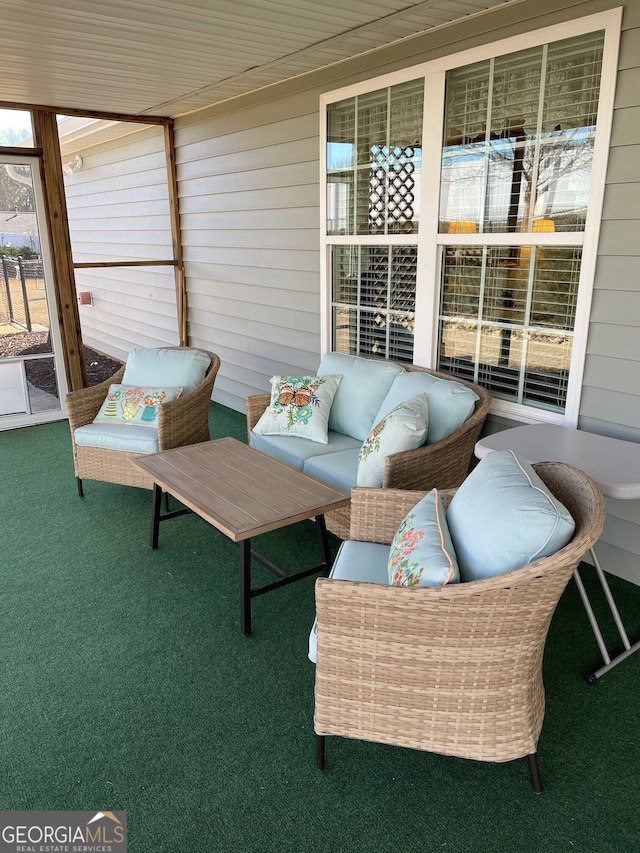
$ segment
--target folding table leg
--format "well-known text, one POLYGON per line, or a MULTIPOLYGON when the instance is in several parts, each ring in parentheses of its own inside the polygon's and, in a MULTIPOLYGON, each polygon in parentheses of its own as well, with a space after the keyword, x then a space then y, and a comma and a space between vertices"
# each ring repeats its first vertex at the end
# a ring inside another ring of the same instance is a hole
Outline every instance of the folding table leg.
POLYGON ((608 650, 603 636, 592 608, 578 570, 573 574, 593 632, 602 656, 604 664, 590 675, 587 680, 591 683, 595 683, 597 679, 631 655, 640 649, 640 641, 631 644, 606 578, 593 548, 592 547, 590 554, 602 589, 620 637, 624 650, 612 659, 608 650))

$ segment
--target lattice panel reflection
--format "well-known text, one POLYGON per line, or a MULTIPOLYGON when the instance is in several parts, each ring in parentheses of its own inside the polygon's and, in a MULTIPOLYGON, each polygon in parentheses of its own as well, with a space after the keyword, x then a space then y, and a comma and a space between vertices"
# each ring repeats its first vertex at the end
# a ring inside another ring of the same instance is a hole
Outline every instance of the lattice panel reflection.
POLYGON ((415 150, 411 145, 401 148, 397 146, 390 151, 374 146, 372 153, 373 162, 369 182, 369 199, 368 220, 375 229, 396 231, 401 230, 397 226, 407 224, 411 226, 416 216, 414 208, 415 196, 414 164, 415 150))
POLYGON ((415 304, 417 257, 416 247, 396 246, 333 246, 331 258, 334 331, 334 347, 346 352, 412 361, 415 324, 415 304), (355 327, 349 331, 345 326, 347 320, 355 327))

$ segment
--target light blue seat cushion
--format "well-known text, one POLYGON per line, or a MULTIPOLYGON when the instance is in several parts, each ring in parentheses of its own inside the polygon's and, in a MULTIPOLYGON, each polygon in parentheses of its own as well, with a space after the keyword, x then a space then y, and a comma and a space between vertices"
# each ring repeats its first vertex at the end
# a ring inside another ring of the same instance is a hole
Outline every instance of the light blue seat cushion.
POLYGON ((332 352, 323 355, 317 375, 342 374, 342 380, 334 397, 329 417, 329 429, 364 441, 375 423, 374 419, 396 376, 405 372, 402 367, 383 360, 366 359, 341 353, 332 352))
POLYGON ((130 352, 127 358, 122 384, 127 385, 152 386, 182 386, 183 394, 190 393, 203 381, 211 361, 205 353, 191 350, 156 348, 136 348, 130 352))
MULTIPOLYGON (((333 579, 365 582, 388 585, 388 572, 389 546, 375 543, 352 541, 348 540, 341 544, 329 577, 333 579)), ((309 659, 315 663, 317 658, 317 621, 314 622, 309 639, 309 659)))
POLYGON ((358 440, 342 434, 329 431, 327 445, 314 442, 295 436, 269 435, 261 435, 251 432, 249 439, 250 446, 287 464, 292 467, 302 471, 306 460, 310 457, 328 454, 356 448, 356 456, 361 444, 358 440))
POLYGON ((566 545, 573 535, 575 524, 569 512, 551 493, 528 462, 511 450, 493 452, 485 456, 458 489, 449 506, 446 516, 461 575, 461 581, 465 582, 500 574, 523 566, 539 558, 551 555, 566 545))
POLYGON ((359 461, 359 454, 360 446, 328 454, 310 457, 304 462, 303 472, 320 480, 328 485, 349 493, 356 484, 359 461))
POLYGON ((74 438, 77 445, 133 453, 145 454, 158 452, 158 433, 157 428, 134 425, 107 423, 93 423, 76 428, 74 438))
POLYGON ((427 394, 429 413, 429 421, 426 445, 433 444, 448 436, 461 426, 473 413, 478 396, 472 389, 452 380, 444 380, 421 371, 405 371, 395 378, 375 417, 375 423, 379 422, 394 408, 401 403, 421 393, 427 394))

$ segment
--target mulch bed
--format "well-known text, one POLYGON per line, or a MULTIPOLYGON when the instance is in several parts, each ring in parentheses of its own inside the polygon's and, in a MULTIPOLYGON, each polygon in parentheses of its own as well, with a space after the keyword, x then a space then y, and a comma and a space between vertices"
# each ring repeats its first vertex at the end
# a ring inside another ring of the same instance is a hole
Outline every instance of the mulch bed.
MULTIPOLYGON (((51 352, 47 332, 26 332, 6 335, 0 335, 0 358, 51 352)), ((121 361, 105 355, 85 346, 85 360, 88 378, 88 384, 92 386, 110 378, 122 365, 121 361)), ((50 360, 36 360, 28 362, 28 381, 42 390, 57 396, 58 392, 50 360)))

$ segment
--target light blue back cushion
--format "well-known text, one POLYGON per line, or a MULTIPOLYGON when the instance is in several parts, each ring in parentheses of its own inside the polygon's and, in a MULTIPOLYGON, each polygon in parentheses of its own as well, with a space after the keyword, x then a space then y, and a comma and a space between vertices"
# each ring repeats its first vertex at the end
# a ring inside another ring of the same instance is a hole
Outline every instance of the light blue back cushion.
POLYGON ((203 381, 211 359, 203 352, 188 350, 156 348, 137 348, 130 352, 127 360, 122 384, 145 386, 182 386, 184 395, 194 390, 203 381))
POLYGON ((104 423, 94 423, 76 428, 74 435, 74 439, 77 445, 141 454, 145 454, 158 452, 158 429, 153 427, 141 428, 137 425, 104 423))
MULTIPOLYGON (((388 572, 389 546, 370 542, 344 541, 340 547, 329 577, 333 579, 338 579, 387 585, 388 581, 388 572)), ((315 663, 317 658, 317 624, 314 620, 309 639, 309 659, 315 663)))
POLYGON ((307 459, 303 468, 303 472, 320 480, 328 485, 348 493, 356 484, 359 461, 359 445, 358 447, 326 455, 313 456, 307 459))
POLYGON ((452 380, 443 380, 421 371, 407 371, 396 377, 375 418, 375 423, 381 420, 397 405, 420 393, 427 394, 429 409, 429 426, 426 441, 427 445, 433 444, 448 436, 461 426, 473 412, 478 396, 472 389, 452 380))
POLYGON ((296 436, 268 435, 261 435, 251 432, 249 439, 250 446, 289 465, 301 471, 308 457, 318 457, 324 455, 331 455, 347 450, 355 450, 356 457, 361 445, 358 440, 342 434, 329 431, 327 445, 311 442, 307 439, 296 436))
POLYGON ((492 452, 485 456, 458 489, 449 506, 446 516, 461 575, 461 580, 465 582, 500 574, 525 565, 539 558, 551 555, 566 545, 572 537, 575 527, 573 519, 567 510, 550 492, 528 462, 511 450, 492 452))
POLYGON ((341 353, 332 352, 323 355, 317 375, 342 374, 342 380, 333 400, 329 417, 329 429, 364 441, 372 428, 376 415, 396 376, 405 372, 402 367, 383 360, 366 359, 341 353))

